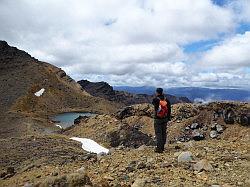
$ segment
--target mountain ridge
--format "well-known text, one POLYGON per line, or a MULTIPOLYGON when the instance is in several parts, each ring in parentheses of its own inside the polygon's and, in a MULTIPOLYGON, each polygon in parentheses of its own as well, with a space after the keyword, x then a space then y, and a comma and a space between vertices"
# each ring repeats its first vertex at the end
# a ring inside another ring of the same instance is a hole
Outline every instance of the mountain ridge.
MULTIPOLYGON (((91 82, 87 80, 81 80, 77 82, 82 86, 82 88, 85 90, 90 94, 94 96, 103 98, 112 101, 118 102, 123 104, 127 106, 129 105, 145 103, 151 103, 154 97, 153 92, 150 95, 146 94, 137 94, 131 93, 124 91, 120 91, 116 90, 110 85, 106 82, 91 82)), ((171 103, 171 104, 182 103, 188 103, 192 102, 187 98, 183 97, 178 97, 171 95, 167 94, 166 96, 171 103)))

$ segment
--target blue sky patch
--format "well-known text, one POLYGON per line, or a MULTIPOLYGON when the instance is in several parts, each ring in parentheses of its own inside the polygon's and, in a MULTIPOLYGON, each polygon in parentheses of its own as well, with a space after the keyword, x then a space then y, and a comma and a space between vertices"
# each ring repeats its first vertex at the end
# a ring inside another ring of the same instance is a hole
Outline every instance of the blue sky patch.
POLYGON ((219 43, 220 40, 208 40, 206 41, 202 41, 196 42, 189 44, 185 45, 184 48, 184 52, 186 53, 201 52, 206 51, 210 49, 215 46, 215 45, 219 43))
POLYGON ((223 6, 227 4, 229 1, 230 0, 212 0, 213 3, 219 6, 223 6))
POLYGON ((236 30, 237 33, 243 34, 247 31, 250 31, 250 23, 241 23, 237 29, 236 30))

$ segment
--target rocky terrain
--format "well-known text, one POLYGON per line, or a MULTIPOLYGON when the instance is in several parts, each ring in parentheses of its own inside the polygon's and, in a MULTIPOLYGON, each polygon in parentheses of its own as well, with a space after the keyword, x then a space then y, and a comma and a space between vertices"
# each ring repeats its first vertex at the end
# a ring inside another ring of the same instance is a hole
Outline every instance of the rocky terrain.
POLYGON ((168 145, 164 154, 157 154, 153 151, 155 141, 152 123, 152 106, 148 104, 140 104, 126 107, 112 114, 102 114, 90 117, 79 117, 73 126, 60 131, 56 134, 43 136, 28 136, 17 139, 2 140, 1 144, 3 152, 7 152, 8 147, 13 151, 0 155, 2 174, 2 185, 33 186, 130 186, 136 187, 147 186, 244 186, 250 185, 249 176, 249 152, 250 148, 249 109, 249 103, 237 103, 219 102, 206 104, 196 104, 183 103, 174 105, 172 119, 168 126, 168 145), (81 144, 68 139, 72 136, 90 138, 110 149, 110 153, 106 155, 99 155, 88 153, 81 149, 81 144), (215 130, 216 136, 212 135, 215 130))
MULTIPOLYGON (((250 107, 249 104, 243 103, 219 102, 213 102, 215 103, 203 104, 198 104, 182 103, 173 105, 172 119, 169 123, 169 136, 168 140, 170 143, 183 142, 187 142, 191 140, 195 140, 222 139, 226 140, 234 137, 249 139, 249 130, 250 120, 249 111, 250 107)), ((88 137, 104 144, 108 144, 108 146, 117 145, 123 145, 123 142, 129 142, 133 145, 127 147, 138 147, 145 144, 150 144, 151 140, 147 137, 154 137, 153 120, 153 106, 149 104, 138 104, 122 108, 116 113, 109 115, 99 115, 92 117, 84 117, 79 120, 78 119, 76 124, 70 128, 65 130, 64 134, 68 135, 77 136, 88 137), (136 143, 138 138, 142 143, 136 143), (113 139, 110 139, 110 134, 112 134, 113 139), (120 144, 113 142, 117 140, 120 144), (118 136, 117 133, 121 133, 118 136), (137 137, 134 139, 131 137, 137 137)))
MULTIPOLYGON (((105 82, 91 82, 87 80, 80 80, 82 81, 78 81, 78 82, 85 91, 94 96, 104 98, 110 101, 114 101, 115 102, 120 103, 126 106, 135 104, 150 103, 151 103, 154 97, 153 95, 141 94, 134 94, 123 91, 118 91, 114 90, 112 86, 105 82)), ((189 103, 191 102, 188 98, 184 97, 176 97, 172 95, 166 94, 166 96, 172 104, 181 103, 189 103)))
POLYGON ((93 97, 82 89, 80 85, 71 78, 61 69, 47 63, 39 61, 29 55, 29 54, 14 47, 10 47, 5 41, 0 41, 0 100, 1 104, 0 111, 0 133, 1 137, 5 137, 16 136, 29 133, 31 131, 38 131, 42 129, 39 127, 44 125, 48 127, 46 118, 50 115, 54 113, 73 111, 84 111, 102 113, 114 112, 116 109, 116 104, 99 98, 93 97), (42 96, 38 97, 33 94, 42 89, 45 90, 42 96))

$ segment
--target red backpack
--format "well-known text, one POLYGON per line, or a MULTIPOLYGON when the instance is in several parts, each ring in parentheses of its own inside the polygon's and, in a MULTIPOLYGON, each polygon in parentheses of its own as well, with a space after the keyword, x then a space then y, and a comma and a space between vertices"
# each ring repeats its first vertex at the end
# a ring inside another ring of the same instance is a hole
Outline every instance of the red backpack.
POLYGON ((160 100, 159 103, 159 107, 157 111, 157 117, 161 118, 165 118, 167 116, 168 112, 167 104, 168 104, 166 100, 160 100))

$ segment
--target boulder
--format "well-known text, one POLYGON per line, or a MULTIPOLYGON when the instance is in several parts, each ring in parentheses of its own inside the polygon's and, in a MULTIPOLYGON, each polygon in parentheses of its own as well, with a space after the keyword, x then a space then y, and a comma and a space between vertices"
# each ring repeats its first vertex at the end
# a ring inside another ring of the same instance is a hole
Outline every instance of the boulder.
POLYGON ((213 130, 210 132, 210 137, 213 138, 217 138, 218 136, 218 135, 217 131, 213 130))
POLYGON ((223 114, 225 115, 223 115, 224 121, 226 124, 234 124, 235 120, 235 116, 236 118, 235 113, 233 110, 234 109, 229 109, 231 108, 224 110, 223 114))
POLYGON ((206 125, 205 124, 202 128, 203 131, 207 131, 208 130, 208 126, 206 125))
POLYGON ((193 140, 198 141, 203 140, 205 137, 201 132, 196 129, 192 132, 192 136, 193 140))
POLYGON ((122 119, 132 116, 144 116, 153 117, 154 111, 153 107, 151 106, 153 105, 145 104, 138 104, 136 105, 128 106, 123 108, 116 113, 115 116, 118 119, 122 119))
POLYGON ((191 140, 191 139, 188 135, 184 135, 179 137, 178 136, 177 141, 183 142, 187 142, 191 140))
POLYGON ((212 123, 211 126, 211 130, 216 130, 216 125, 219 123, 212 123))
POLYGON ((206 159, 204 159, 200 160, 200 161, 193 165, 193 169, 198 172, 205 170, 206 171, 213 171, 213 167, 212 166, 206 159))
POLYGON ((216 130, 218 133, 222 133, 224 129, 223 129, 222 125, 218 124, 216 126, 216 130))
POLYGON ((245 114, 241 114, 239 117, 238 121, 240 125, 245 126, 250 126, 250 115, 248 114, 249 115, 245 114))
POLYGON ((192 123, 194 124, 191 124, 190 128, 193 129, 197 129, 201 126, 197 123, 192 123))
POLYGON ((145 163, 141 162, 139 162, 137 166, 137 169, 142 169, 146 168, 147 165, 145 163))
POLYGON ((193 160, 193 156, 191 152, 189 151, 185 151, 187 152, 181 152, 179 155, 177 161, 178 159, 178 163, 184 162, 188 162, 193 160))

